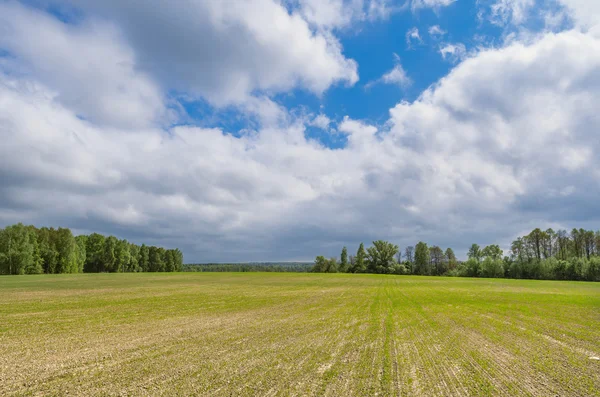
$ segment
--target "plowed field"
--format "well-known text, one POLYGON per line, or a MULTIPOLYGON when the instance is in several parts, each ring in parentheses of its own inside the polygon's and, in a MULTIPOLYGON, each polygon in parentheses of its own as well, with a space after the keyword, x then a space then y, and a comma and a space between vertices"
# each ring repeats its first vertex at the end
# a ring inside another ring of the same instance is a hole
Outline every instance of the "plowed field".
POLYGON ((415 277, 405 276, 246 273, 183 273, 175 274, 118 274, 0 277, 0 395, 90 395, 328 396, 600 396, 600 351, 600 283, 415 277))

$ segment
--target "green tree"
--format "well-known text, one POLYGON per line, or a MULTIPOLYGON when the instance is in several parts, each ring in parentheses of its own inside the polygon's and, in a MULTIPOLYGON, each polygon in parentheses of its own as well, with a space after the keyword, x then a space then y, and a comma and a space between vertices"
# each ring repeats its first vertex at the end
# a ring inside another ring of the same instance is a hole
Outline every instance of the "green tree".
POLYGON ((353 273, 364 273, 366 270, 366 252, 363 243, 360 243, 355 259, 355 262, 353 267, 352 270, 353 273))
POLYGON ((425 275, 431 275, 430 252, 427 244, 423 242, 419 242, 415 247, 414 258, 414 266, 413 270, 414 274, 425 275))
POLYGON ((41 255, 43 272, 47 274, 55 273, 57 265, 58 259, 58 253, 55 248, 54 240, 55 230, 52 228, 42 227, 36 231, 40 257, 41 255))
POLYGON ((479 260, 475 257, 471 257, 465 262, 464 267, 464 276, 471 277, 479 277, 481 273, 481 265, 479 260))
POLYGON ((103 268, 102 271, 113 272, 118 271, 117 263, 117 259, 115 253, 117 247, 118 241, 116 237, 112 236, 108 236, 104 241, 104 247, 102 259, 102 264, 103 268))
POLYGON ((452 249, 453 248, 447 248, 445 252, 446 262, 447 260, 449 270, 453 270, 456 269, 458 263, 455 254, 452 249))
POLYGON ((502 259, 498 258, 495 258, 491 256, 486 256, 481 265, 480 275, 483 277, 496 278, 504 277, 504 271, 502 259))
POLYGON ((29 228, 20 223, 15 225, 8 226, 0 232, 0 274, 17 274, 38 273, 41 263, 37 246, 37 241, 35 233, 31 233, 29 228))
POLYGON ((132 272, 137 272, 141 271, 141 269, 139 265, 140 247, 137 245, 132 243, 130 244, 129 245, 129 253, 130 251, 129 259, 130 257, 129 262, 127 267, 127 271, 132 272))
POLYGON ((501 260, 503 256, 503 252, 498 245, 487 245, 481 252, 482 257, 490 258, 493 260, 501 260))
POLYGON ((479 262, 480 261, 482 257, 482 253, 479 245, 477 244, 472 244, 467 254, 469 259, 474 259, 478 261, 479 262))
POLYGON ((339 272, 348 272, 349 268, 348 257, 347 248, 344 246, 342 250, 341 255, 339 266, 339 272))
POLYGON ((163 256, 161 251, 158 247, 150 246, 149 248, 148 271, 153 272, 159 272, 164 271, 163 256))
POLYGON ((319 273, 323 273, 326 272, 327 266, 327 259, 323 256, 317 256, 315 260, 315 262, 312 268, 311 267, 311 272, 319 273))
POLYGON ((119 272, 126 272, 130 261, 130 251, 129 244, 127 240, 117 240, 115 247, 114 254, 115 256, 114 271, 119 272))
POLYGON ((448 270, 448 265, 443 250, 438 246, 434 246, 430 248, 430 259, 432 267, 431 268, 433 274, 437 275, 441 275, 445 274, 448 270))
POLYGON ((367 271, 371 273, 393 273, 395 261, 394 257, 398 251, 398 246, 386 241, 381 240, 373 241, 373 246, 367 249, 367 271))
POLYGON ((104 258, 105 242, 105 237, 97 233, 92 233, 94 234, 89 235, 86 243, 86 262, 84 268, 84 272, 104 272, 105 270, 104 258))
POLYGON ((146 272, 150 271, 149 262, 149 247, 144 244, 142 244, 140 248, 138 263, 140 267, 142 272, 146 272))
POLYGON ((76 248, 76 259, 77 273, 80 273, 84 271, 85 264, 87 259, 87 242, 88 236, 85 235, 75 236, 76 248))
POLYGON ((67 228, 59 228, 56 231, 55 246, 58 253, 58 261, 55 273, 77 273, 78 269, 77 258, 78 260, 77 244, 71 230, 67 228))

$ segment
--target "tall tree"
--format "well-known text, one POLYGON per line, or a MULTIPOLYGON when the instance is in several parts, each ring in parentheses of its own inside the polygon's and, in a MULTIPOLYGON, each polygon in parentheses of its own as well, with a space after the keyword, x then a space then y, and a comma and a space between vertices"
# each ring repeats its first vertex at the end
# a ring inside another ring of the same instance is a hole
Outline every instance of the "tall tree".
POLYGON ((360 243, 355 259, 355 263, 352 269, 353 274, 354 273, 364 273, 366 270, 366 252, 363 243, 360 243))
POLYGON ((472 245, 469 249, 468 254, 467 254, 469 259, 474 259, 478 261, 480 261, 482 257, 481 247, 477 244, 472 244, 472 245))
POLYGON ((84 267, 84 271, 89 272, 104 272, 105 270, 104 254, 105 238, 104 236, 97 233, 93 233, 87 238, 86 249, 86 262, 84 267))
POLYGON ((77 259, 78 261, 77 244, 71 230, 67 228, 59 228, 56 232, 55 246, 58 253, 58 260, 56 273, 77 273, 78 269, 77 259))
POLYGON ((146 272, 150 271, 149 260, 150 252, 149 247, 144 244, 142 244, 140 248, 139 257, 138 263, 140 267, 142 272, 146 272))
POLYGON ((488 257, 492 259, 493 260, 501 260, 503 256, 503 252, 502 249, 500 249, 499 245, 488 245, 481 251, 481 255, 484 257, 488 257))
POLYGON ((445 254, 449 269, 452 270, 456 268, 458 263, 454 252, 451 247, 446 249, 445 254))
POLYGON ((398 250, 398 246, 386 241, 378 240, 373 242, 373 246, 367 249, 367 271, 374 273, 393 273, 394 258, 398 250))
POLYGON ((448 269, 447 263, 445 259, 446 259, 443 250, 438 246, 434 246, 430 248, 430 261, 432 266, 431 269, 435 275, 441 275, 445 274, 448 269))
POLYGON ((118 241, 116 237, 110 236, 105 239, 104 243, 104 247, 102 259, 103 265, 103 270, 109 272, 114 272, 118 271, 117 263, 117 259, 115 253, 115 251, 117 248, 118 241))
POLYGON ((412 264, 414 259, 413 258, 414 247, 412 246, 407 246, 405 249, 405 254, 404 254, 406 261, 412 264))
POLYGON ((430 252, 427 244, 423 242, 419 242, 415 247, 414 260, 414 273, 422 275, 430 275, 431 273, 430 256, 430 252))
POLYGON ((348 257, 347 248, 344 246, 341 253, 339 268, 338 267, 339 272, 344 272, 344 273, 348 271, 349 264, 348 263, 348 257))

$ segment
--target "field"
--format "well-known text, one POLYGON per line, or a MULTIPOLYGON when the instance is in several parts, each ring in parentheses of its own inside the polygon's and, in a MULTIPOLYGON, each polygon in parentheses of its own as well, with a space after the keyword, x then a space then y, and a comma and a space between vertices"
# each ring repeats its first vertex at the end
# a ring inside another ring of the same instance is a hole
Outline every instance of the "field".
POLYGON ((196 395, 217 396, 258 395, 371 396, 376 395, 439 396, 518 396, 600 396, 600 361, 589 358, 600 355, 600 283, 442 278, 402 276, 247 273, 178 273, 174 274, 102 274, 0 277, 0 395, 196 395))

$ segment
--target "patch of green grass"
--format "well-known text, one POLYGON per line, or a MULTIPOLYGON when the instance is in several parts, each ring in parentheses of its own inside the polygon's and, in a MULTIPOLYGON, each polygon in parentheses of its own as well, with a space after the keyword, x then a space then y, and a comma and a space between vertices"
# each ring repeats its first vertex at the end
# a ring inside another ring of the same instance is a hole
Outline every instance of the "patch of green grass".
POLYGON ((149 274, 102 274, 0 277, 0 395, 288 395, 390 395, 441 396, 471 395, 600 396, 600 361, 589 360, 589 356, 600 356, 600 283, 329 274, 233 273, 197 273, 149 274))

